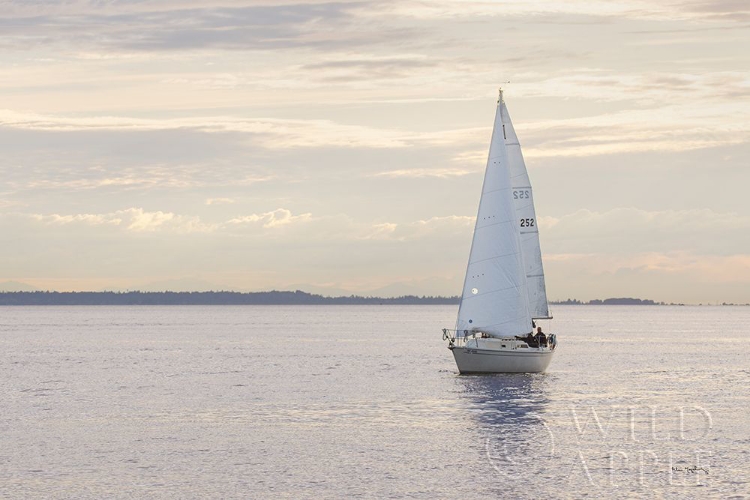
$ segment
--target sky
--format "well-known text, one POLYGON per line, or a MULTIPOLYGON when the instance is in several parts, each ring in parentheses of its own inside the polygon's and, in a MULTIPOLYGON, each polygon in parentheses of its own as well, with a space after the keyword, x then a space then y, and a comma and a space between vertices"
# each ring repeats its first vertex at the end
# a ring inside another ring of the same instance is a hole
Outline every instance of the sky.
POLYGON ((327 294, 460 294, 500 85, 503 89, 533 182, 549 298, 555 300, 629 296, 684 303, 750 302, 750 3, 743 0, 500 1, 386 0, 330 2, 284 1, 116 0, 0 1, 0 282, 46 290, 240 290, 300 289, 327 294))

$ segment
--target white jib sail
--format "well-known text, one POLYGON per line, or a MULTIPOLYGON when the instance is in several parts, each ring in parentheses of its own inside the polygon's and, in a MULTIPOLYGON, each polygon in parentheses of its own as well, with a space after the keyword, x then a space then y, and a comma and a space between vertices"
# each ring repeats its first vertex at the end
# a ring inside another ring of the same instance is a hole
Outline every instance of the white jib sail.
POLYGON ((531 317, 528 306, 528 294, 516 210, 512 197, 512 188, 507 154, 502 125, 502 101, 497 108, 489 154, 467 270, 456 327, 459 337, 466 331, 480 331, 493 336, 510 336, 528 333, 531 329, 531 317))
POLYGON ((516 216, 520 231, 521 245, 524 262, 528 293, 529 311, 533 319, 550 318, 539 238, 538 223, 535 212, 532 189, 519 142, 506 106, 502 101, 501 106, 502 120, 505 142, 509 164, 513 201, 515 205, 516 216))

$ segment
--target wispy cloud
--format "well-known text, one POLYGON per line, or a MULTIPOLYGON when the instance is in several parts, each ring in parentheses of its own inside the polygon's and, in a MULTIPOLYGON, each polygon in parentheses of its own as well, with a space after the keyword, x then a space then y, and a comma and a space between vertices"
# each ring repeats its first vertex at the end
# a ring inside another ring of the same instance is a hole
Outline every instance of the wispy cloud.
MULTIPOLYGON (((677 152, 747 143, 750 131, 747 119, 750 114, 750 107, 728 99, 705 104, 707 98, 695 93, 681 97, 687 102, 667 102, 655 107, 644 107, 573 119, 549 120, 523 123, 518 127, 526 156, 537 158, 569 156, 586 156, 651 151, 677 152)), ((664 85, 691 85, 683 80, 665 78, 664 85)), ((750 81, 744 81, 736 89, 750 88, 750 81)), ((672 100, 666 96, 665 101, 672 100)))
POLYGON ((404 54, 396 56, 380 56, 364 54, 349 54, 340 54, 336 57, 328 56, 316 62, 303 65, 300 69, 307 72, 310 80, 326 83, 337 82, 357 82, 376 81, 383 85, 382 80, 401 79, 414 76, 421 76, 426 70, 434 73, 435 69, 442 66, 442 61, 419 54, 404 54))
POLYGON ((705 102, 716 103, 729 96, 750 95, 750 79, 746 73, 737 71, 714 71, 697 73, 664 71, 656 72, 618 72, 611 69, 579 68, 562 75, 555 75, 532 82, 519 82, 514 85, 514 94, 529 98, 552 97, 586 99, 593 99, 599 101, 624 101, 637 103, 641 106, 688 104, 697 109, 705 107, 705 102))
POLYGON ((258 224, 265 228, 272 228, 286 226, 293 224, 302 223, 312 220, 312 214, 308 213, 293 215, 291 211, 286 209, 281 208, 276 210, 259 214, 254 214, 238 217, 230 220, 225 224, 230 225, 258 224))
POLYGON ((186 233, 211 231, 215 227, 201 223, 199 217, 180 216, 171 212, 155 211, 146 211, 141 208, 131 208, 105 214, 75 214, 69 215, 51 214, 47 215, 41 214, 29 214, 29 218, 45 225, 59 226, 68 225, 97 226, 105 225, 121 227, 127 231, 134 232, 151 232, 163 230, 186 233))
POLYGON ((293 5, 275 4, 249 4, 245 2, 226 2, 208 7, 204 4, 184 2, 164 2, 163 6, 152 2, 117 3, 113 5, 103 5, 97 2, 73 2, 68 4, 25 7, 18 2, 0 18, 5 45, 37 45, 62 44, 75 46, 83 44, 110 50, 174 51, 212 48, 225 50, 274 49, 300 47, 330 47, 369 42, 369 34, 345 28, 351 28, 353 13, 358 7, 357 2, 297 3, 293 5), (336 24, 340 29, 329 29, 330 24, 336 24))
POLYGON ((742 0, 689 0, 676 3, 676 7, 681 11, 700 19, 708 19, 714 21, 746 22, 750 21, 750 5, 746 2, 742 0))
POLYGON ((462 216, 446 216, 438 217, 401 224, 393 223, 380 223, 372 225, 370 230, 361 237, 366 240, 390 240, 403 242, 413 240, 433 239, 445 241, 456 240, 460 238, 467 239, 476 217, 462 216))
POLYGON ((232 204, 236 202, 236 200, 231 198, 208 198, 205 200, 205 204, 210 206, 211 205, 219 205, 232 204))
POLYGON ((561 217, 544 217, 540 219, 543 241, 555 253, 588 253, 593 251, 613 254, 655 252, 688 252, 705 255, 735 253, 742 253, 750 247, 750 216, 733 213, 722 213, 707 209, 650 211, 641 209, 624 207, 601 212, 584 209, 561 217))
POLYGON ((373 177, 400 178, 422 178, 429 177, 444 178, 459 177, 471 174, 478 173, 477 169, 473 170, 454 168, 438 168, 434 169, 418 168, 416 169, 403 169, 386 171, 372 174, 373 177))
POLYGON ((208 133, 224 133, 235 132, 255 135, 263 145, 270 148, 335 146, 340 147, 365 147, 384 148, 405 147, 407 143, 396 130, 380 129, 363 126, 338 124, 332 121, 316 119, 310 120, 294 119, 215 117, 202 117, 171 119, 152 119, 104 116, 80 117, 45 115, 33 113, 22 113, 10 110, 0 110, 0 126, 22 129, 52 131, 108 130, 117 131, 151 131, 189 129, 202 131, 208 133))
POLYGON ((584 299, 618 296, 646 297, 669 302, 703 303, 710 302, 746 302, 744 292, 750 284, 750 256, 745 254, 700 256, 689 252, 645 252, 629 254, 570 254, 559 260, 552 254, 545 262, 548 289, 553 299, 563 299, 567 297, 576 297, 584 299))
POLYGON ((750 9, 742 0, 697 1, 689 0, 656 3, 643 0, 630 0, 606 2, 594 2, 583 0, 514 0, 501 2, 434 0, 422 0, 380 4, 380 9, 393 15, 430 19, 453 18, 458 17, 463 18, 480 16, 491 17, 512 17, 534 15, 556 15, 579 16, 602 18, 619 18, 673 20, 694 20, 699 21, 714 20, 740 22, 747 20, 750 9))
POLYGON ((121 224, 123 220, 111 214, 102 215, 100 214, 82 214, 66 215, 52 214, 48 215, 32 214, 31 218, 45 224, 56 225, 62 225, 80 223, 90 225, 110 224, 115 225, 121 224))
POLYGON ((284 208, 234 217, 223 222, 209 223, 203 222, 199 216, 177 214, 165 211, 148 211, 141 208, 129 208, 102 214, 27 214, 22 213, 0 214, 0 219, 35 222, 44 226, 67 226, 90 227, 93 231, 98 227, 112 227, 131 233, 149 232, 178 233, 223 233, 254 235, 267 235, 269 231, 285 230, 284 234, 291 237, 299 236, 288 231, 298 231, 315 239, 384 240, 404 241, 428 238, 451 238, 460 233, 466 237, 476 218, 467 216, 453 216, 437 217, 405 223, 377 222, 370 223, 359 222, 345 215, 314 216, 311 212, 296 213, 284 208))

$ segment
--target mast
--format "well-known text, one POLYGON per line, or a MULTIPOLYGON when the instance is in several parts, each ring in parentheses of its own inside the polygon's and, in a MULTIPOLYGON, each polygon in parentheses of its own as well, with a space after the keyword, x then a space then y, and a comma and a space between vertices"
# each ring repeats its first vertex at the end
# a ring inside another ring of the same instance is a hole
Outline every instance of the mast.
POLYGON ((503 123, 503 97, 500 89, 491 142, 469 259, 456 326, 460 336, 463 331, 480 331, 496 337, 517 335, 528 332, 531 327, 531 317, 528 305, 528 294, 522 249, 515 205, 512 198, 512 186, 506 140, 506 132, 503 123))

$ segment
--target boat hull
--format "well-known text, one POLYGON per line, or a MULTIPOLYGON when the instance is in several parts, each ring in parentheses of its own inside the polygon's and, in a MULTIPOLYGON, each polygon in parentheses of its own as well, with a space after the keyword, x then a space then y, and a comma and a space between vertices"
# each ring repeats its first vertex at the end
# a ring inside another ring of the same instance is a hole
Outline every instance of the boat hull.
POLYGON ((451 348, 460 374, 479 373, 532 373, 543 372, 551 362, 553 351, 548 349, 530 350, 526 352, 475 348, 457 347, 451 348))

